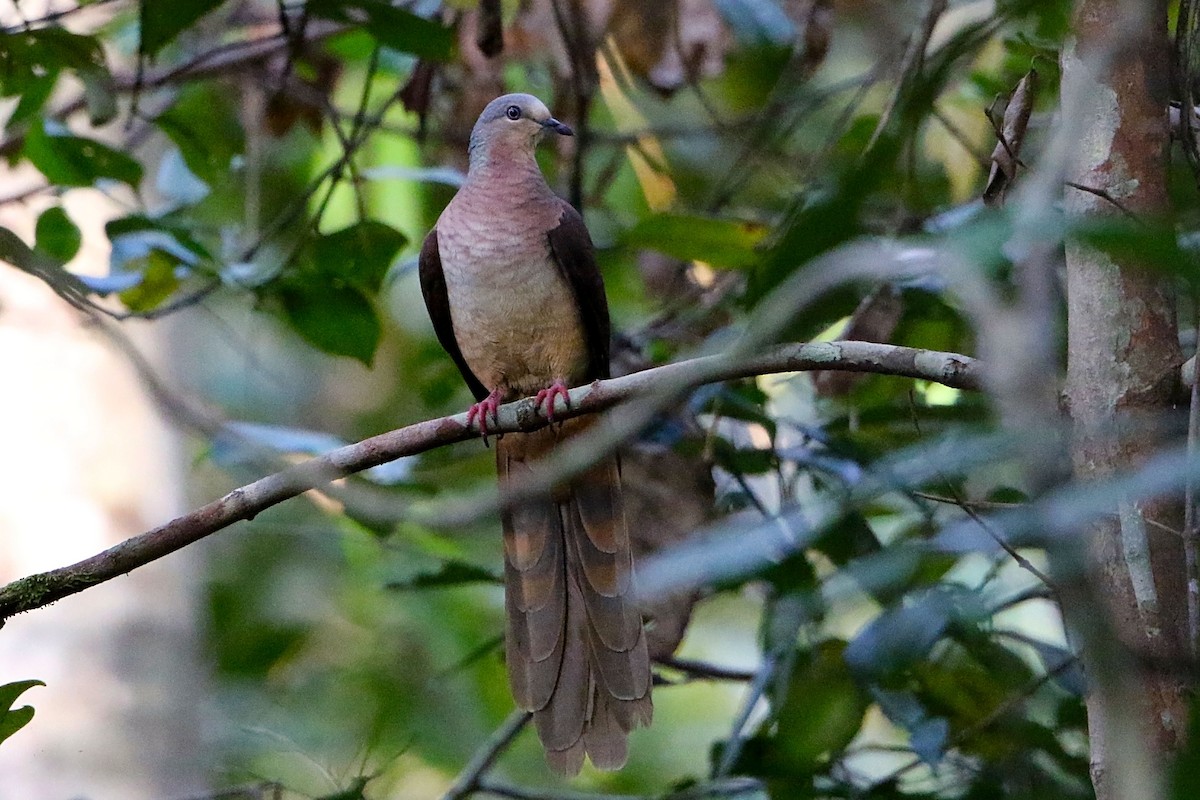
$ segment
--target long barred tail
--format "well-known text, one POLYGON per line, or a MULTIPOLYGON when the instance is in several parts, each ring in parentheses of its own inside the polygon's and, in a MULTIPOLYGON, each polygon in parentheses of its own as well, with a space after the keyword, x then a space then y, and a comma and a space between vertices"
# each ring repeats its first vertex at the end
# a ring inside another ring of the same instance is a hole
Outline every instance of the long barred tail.
MULTIPOLYGON (((531 712, 550 765, 559 774, 574 775, 581 769, 585 753, 601 769, 618 769, 626 762, 628 731, 652 721, 651 680, 645 633, 633 597, 633 565, 623 508, 618 462, 615 456, 606 459, 551 496, 523 502, 503 514, 507 611, 506 654, 510 684, 517 704, 531 712)), ((587 427, 590 421, 578 419, 528 434, 507 434, 497 441, 496 454, 501 487, 531 475, 540 469, 536 462, 562 440, 587 427)))

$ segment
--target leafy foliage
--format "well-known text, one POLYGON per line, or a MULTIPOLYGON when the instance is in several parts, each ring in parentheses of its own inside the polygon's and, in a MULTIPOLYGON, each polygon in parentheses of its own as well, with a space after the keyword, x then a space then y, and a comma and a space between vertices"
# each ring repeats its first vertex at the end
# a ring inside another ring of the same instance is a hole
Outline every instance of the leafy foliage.
POLYGON ((34 715, 34 709, 30 706, 24 706, 13 708, 14 703, 25 691, 35 686, 45 686, 44 682, 37 680, 27 680, 0 685, 0 744, 17 732, 31 721, 34 715))
MULTIPOLYGON (((463 170, 466 126, 498 78, 429 4, 328 0, 274 4, 250 26, 218 0, 148 0, 85 36, 52 24, 0 38, 0 95, 15 101, 4 131, 8 159, 39 171, 55 198, 37 217, 32 245, 0 227, 0 258, 46 280, 69 300, 111 313, 149 317, 181 311, 176 356, 205 398, 228 414, 272 423, 292 443, 270 452, 307 453, 406 422, 462 409, 468 394, 431 336, 416 293, 414 254, 463 170), (118 199, 105 231, 108 274, 67 272, 89 244, 60 196, 98 189, 118 199), (117 88, 128 90, 140 62, 139 145, 117 128, 117 88), (86 119, 48 105, 66 75, 80 82, 86 119), (182 311, 201 303, 218 321, 190 318, 182 311), (292 432, 328 429, 298 445, 292 432), (254 30, 288 21, 264 40, 254 30)), ((733 690, 694 679, 658 690, 656 727, 634 739, 631 765, 618 775, 582 779, 597 790, 668 797, 711 785, 732 796, 791 798, 1089 798, 1091 791, 1082 742, 1084 676, 1031 577, 974 520, 994 502, 1033 502, 1006 452, 991 453, 997 421, 982 397, 905 379, 825 375, 747 380, 696 389, 640 443, 716 476, 698 515, 740 531, 774 530, 769 560, 709 582, 682 652, 691 658, 748 665, 754 679, 733 690), (740 796, 728 787, 737 776, 753 782, 740 796)), ((837 336, 861 322, 862 303, 880 283, 893 287, 896 306, 866 338, 929 349, 974 353, 979 297, 1001 303, 1014 292, 1014 214, 974 203, 987 174, 968 154, 996 144, 982 109, 1036 64, 1045 79, 1038 110, 1055 108, 1057 51, 1068 31, 1069 2, 1007 0, 984 20, 950 21, 919 66, 892 75, 885 57, 918 21, 897 9, 887 28, 851 9, 798 24, 774 0, 721 0, 700 43, 679 60, 674 34, 639 3, 616 3, 596 73, 572 81, 554 25, 527 16, 527 4, 505 4, 505 87, 544 95, 558 114, 589 113, 573 145, 542 148, 543 167, 556 189, 577 184, 629 363, 665 361, 703 347, 837 336)), ((464 515, 493 484, 492 452, 467 446, 428 453, 397 481, 345 480, 310 505, 298 501, 247 524, 254 534, 221 543, 208 575, 208 637, 233 775, 268 775, 309 796, 382 797, 409 781, 449 781, 511 709, 496 637, 503 628, 497 573, 501 547, 494 520, 464 515), (250 726, 277 732, 315 762, 369 764, 337 794, 279 755, 279 744, 235 733, 250 726)), ((1194 282, 1188 247, 1167 224, 1116 218, 1075 232, 1087 244, 1142 254, 1150 264, 1194 282)), ((219 440, 205 453, 236 481, 253 476, 259 439, 243 435, 237 457, 219 440)), ((506 778, 539 785, 547 779, 534 744, 520 738, 505 755, 506 778)), ((0 687, 0 740, 27 722, 33 709, 8 710, 28 683, 0 687)), ((684 493, 667 482, 643 504, 667 517, 691 517, 684 493)), ((1187 796, 1194 747, 1180 759, 1177 797, 1187 796)), ((1056 243, 1067 223, 1050 217, 1039 222, 1056 243)))

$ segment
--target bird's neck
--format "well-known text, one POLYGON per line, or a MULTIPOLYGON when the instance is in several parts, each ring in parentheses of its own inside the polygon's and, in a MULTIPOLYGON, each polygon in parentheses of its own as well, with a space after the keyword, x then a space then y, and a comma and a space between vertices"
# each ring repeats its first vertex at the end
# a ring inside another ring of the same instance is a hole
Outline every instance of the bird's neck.
POLYGON ((517 181, 533 180, 545 184, 544 178, 530 148, 523 143, 499 141, 485 143, 473 143, 469 151, 468 182, 487 181, 497 181, 502 184, 517 181))

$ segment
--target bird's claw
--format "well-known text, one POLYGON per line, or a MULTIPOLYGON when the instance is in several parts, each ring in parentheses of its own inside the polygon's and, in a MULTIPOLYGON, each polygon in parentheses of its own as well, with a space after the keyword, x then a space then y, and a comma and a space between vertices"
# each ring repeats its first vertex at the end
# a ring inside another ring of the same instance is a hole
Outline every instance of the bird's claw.
POLYGON ((554 422, 554 408, 556 397, 561 396, 569 409, 571 402, 568 388, 563 381, 557 380, 549 387, 538 391, 535 397, 535 410, 540 410, 545 405, 544 413, 548 421, 554 422))
POLYGON ((493 390, 487 397, 469 407, 467 414, 467 426, 470 427, 474 422, 476 424, 486 446, 488 442, 488 415, 498 425, 498 411, 500 404, 500 395, 498 390, 493 390))

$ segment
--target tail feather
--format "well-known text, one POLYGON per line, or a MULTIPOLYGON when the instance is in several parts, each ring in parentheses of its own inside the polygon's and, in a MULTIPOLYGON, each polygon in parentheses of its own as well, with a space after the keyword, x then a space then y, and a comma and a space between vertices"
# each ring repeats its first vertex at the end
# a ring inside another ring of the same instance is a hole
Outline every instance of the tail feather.
MULTIPOLYGON (((614 457, 603 460, 554 496, 521 502, 502 515, 506 558, 507 658, 510 682, 517 704, 533 712, 535 724, 553 770, 566 775, 577 773, 586 754, 599 769, 616 769, 626 762, 628 731, 651 720, 650 674, 645 632, 632 595, 632 559, 622 503, 618 463, 614 457)), ((586 427, 586 421, 573 420, 558 428, 549 428, 529 434, 508 434, 497 442, 497 462, 501 487, 536 473, 538 461, 562 439, 586 427)))

